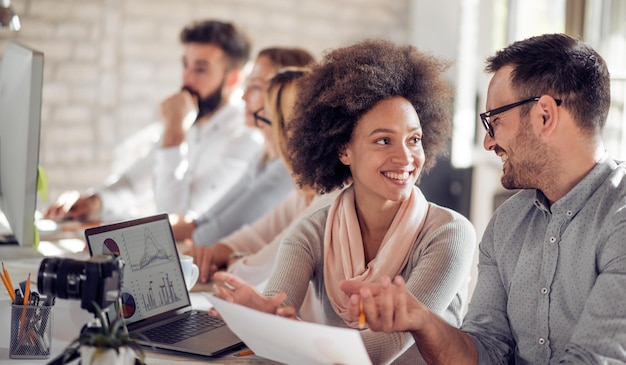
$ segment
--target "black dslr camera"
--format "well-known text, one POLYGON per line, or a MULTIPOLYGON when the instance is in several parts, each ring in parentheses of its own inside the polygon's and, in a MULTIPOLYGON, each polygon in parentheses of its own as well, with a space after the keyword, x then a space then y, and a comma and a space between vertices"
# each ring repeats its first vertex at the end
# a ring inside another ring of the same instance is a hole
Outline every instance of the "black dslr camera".
POLYGON ((120 294, 123 272, 123 262, 119 257, 112 255, 96 255, 85 261, 63 258, 44 258, 40 266, 38 276, 38 289, 41 294, 64 299, 81 299, 81 308, 95 314, 94 303, 103 309, 116 302, 120 294))

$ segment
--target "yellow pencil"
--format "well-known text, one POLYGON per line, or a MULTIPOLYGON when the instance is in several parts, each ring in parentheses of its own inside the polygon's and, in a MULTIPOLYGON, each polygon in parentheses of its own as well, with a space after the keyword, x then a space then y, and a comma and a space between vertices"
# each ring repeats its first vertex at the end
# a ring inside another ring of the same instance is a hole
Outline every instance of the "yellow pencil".
POLYGON ((9 284, 5 276, 1 271, 0 274, 0 278, 2 281, 11 299, 11 303, 15 303, 15 292, 11 289, 12 285, 9 284))
MULTIPOLYGON (((27 312, 27 308, 25 307, 22 309, 22 313, 20 322, 20 326, 19 335, 18 339, 21 340, 23 335, 23 332, 25 328, 27 320, 26 318, 27 312)), ((22 305, 27 306, 30 304, 28 303, 30 296, 30 274, 29 272, 28 277, 25 286, 25 291, 23 294, 24 300, 22 305)))
POLYGON ((25 286, 25 291, 23 294, 24 300, 23 305, 29 305, 30 293, 30 288, 31 284, 30 279, 31 275, 29 272, 28 277, 25 286))
POLYGON ((366 320, 365 317, 365 312, 364 314, 362 299, 359 304, 359 322, 358 320, 359 329, 364 329, 366 320))
POLYGON ((4 264, 2 261, 2 273, 0 273, 0 278, 1 278, 12 301, 15 305, 16 298, 15 291, 10 278, 8 271, 4 266, 4 264))
POLYGON ((3 261, 2 264, 2 269, 8 284, 12 292, 14 292, 14 287, 13 287, 11 279, 8 271, 5 267, 3 261))

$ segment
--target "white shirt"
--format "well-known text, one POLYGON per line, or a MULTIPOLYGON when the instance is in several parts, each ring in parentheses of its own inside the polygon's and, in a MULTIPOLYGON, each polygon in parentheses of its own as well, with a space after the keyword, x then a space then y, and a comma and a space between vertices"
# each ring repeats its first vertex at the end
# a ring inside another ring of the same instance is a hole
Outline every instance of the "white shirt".
POLYGON ((263 136, 258 130, 245 126, 243 103, 239 101, 234 101, 220 108, 206 123, 193 125, 188 131, 184 143, 178 147, 161 148, 161 141, 157 142, 149 154, 136 162, 129 168, 113 183, 97 191, 103 203, 101 219, 105 221, 130 218, 139 214, 146 214, 161 211, 169 213, 184 214, 201 212, 209 208, 229 191, 231 187, 242 177, 263 151, 263 136))

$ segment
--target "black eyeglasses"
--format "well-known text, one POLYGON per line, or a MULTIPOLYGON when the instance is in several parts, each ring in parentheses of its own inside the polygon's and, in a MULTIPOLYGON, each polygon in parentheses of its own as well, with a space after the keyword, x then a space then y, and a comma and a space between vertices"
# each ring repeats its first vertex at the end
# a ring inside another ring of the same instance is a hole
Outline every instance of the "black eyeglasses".
POLYGON ((272 122, 268 119, 264 117, 259 115, 259 113, 265 108, 260 108, 260 109, 254 112, 253 115, 255 122, 258 128, 260 122, 266 123, 266 124, 271 126, 272 124, 272 122))
MULTIPOLYGON (((485 112, 480 114, 480 117, 483 125, 487 132, 492 139, 494 137, 494 133, 493 129, 491 125, 490 118, 495 115, 502 113, 516 107, 530 102, 534 102, 538 101, 541 97, 534 97, 527 99, 513 103, 494 109, 485 112)), ((560 106, 562 101, 559 99, 555 99, 556 105, 560 106)))

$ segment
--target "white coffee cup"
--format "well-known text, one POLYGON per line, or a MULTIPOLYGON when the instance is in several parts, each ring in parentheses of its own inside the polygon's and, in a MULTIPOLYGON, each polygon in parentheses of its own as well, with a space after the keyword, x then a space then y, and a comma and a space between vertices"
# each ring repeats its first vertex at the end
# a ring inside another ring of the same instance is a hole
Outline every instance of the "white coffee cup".
POLYGON ((188 255, 183 255, 179 255, 185 282, 187 290, 191 290, 196 283, 198 279, 199 275, 199 267, 193 263, 193 257, 188 255))

